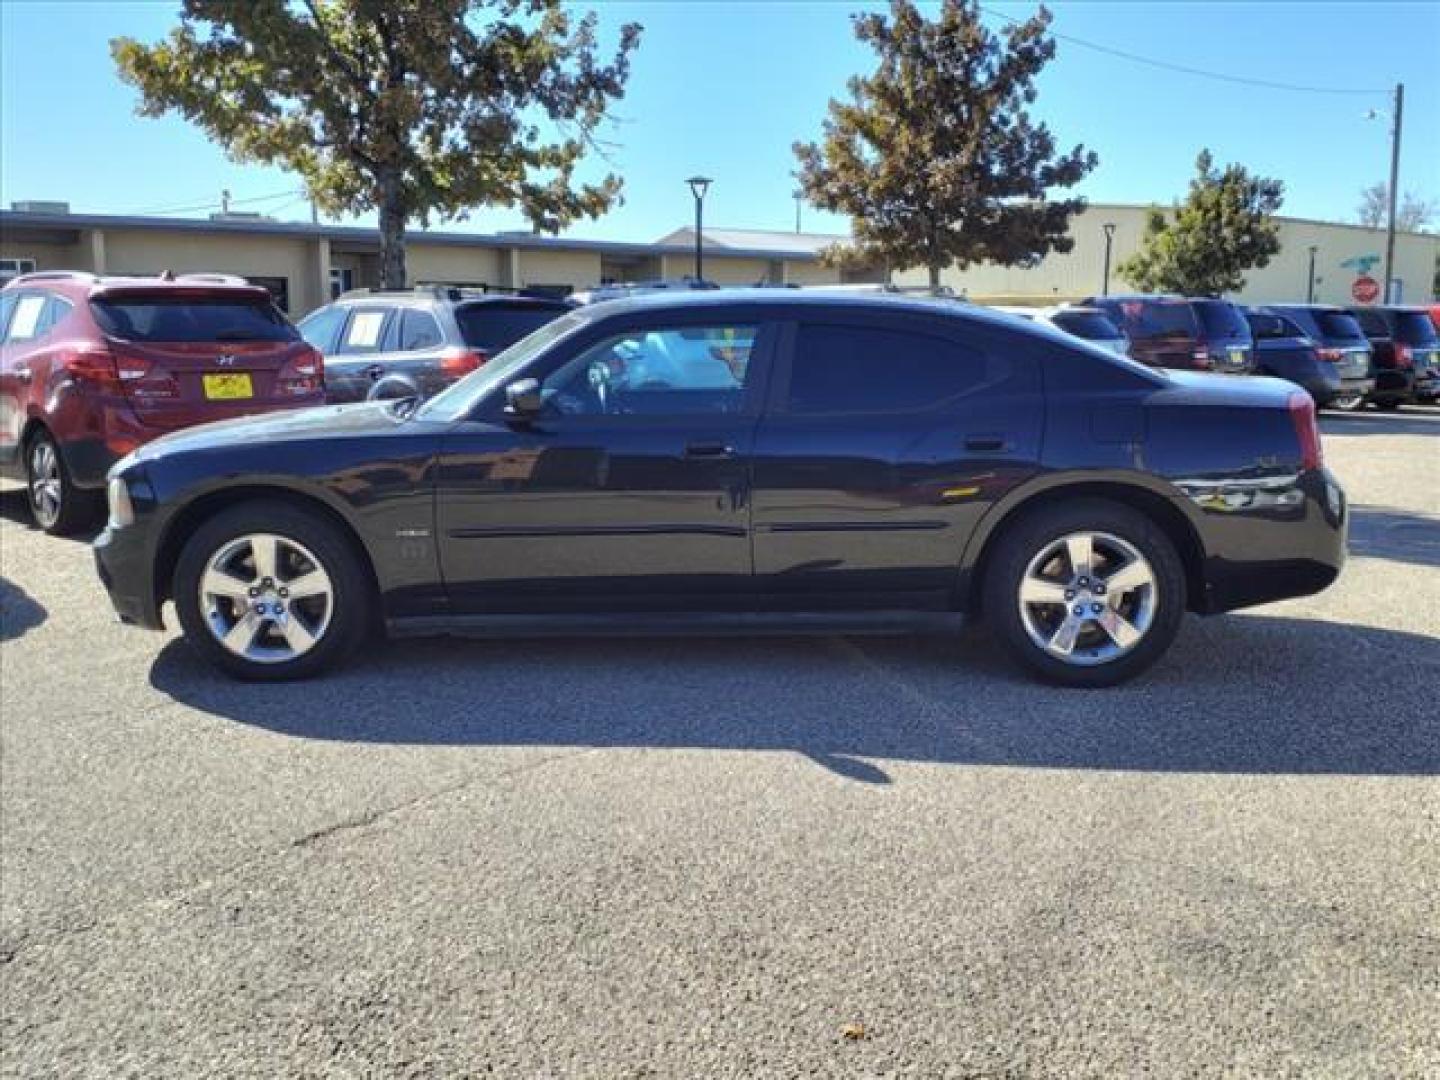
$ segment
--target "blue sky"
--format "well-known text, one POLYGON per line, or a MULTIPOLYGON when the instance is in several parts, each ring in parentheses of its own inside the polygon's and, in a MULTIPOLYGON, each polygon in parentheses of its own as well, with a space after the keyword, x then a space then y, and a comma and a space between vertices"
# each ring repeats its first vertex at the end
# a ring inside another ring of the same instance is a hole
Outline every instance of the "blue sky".
MULTIPOLYGON (((1301 93, 1228 84, 1122 60, 1062 39, 1057 58, 1043 75, 1036 110, 1066 147, 1080 141, 1100 154, 1100 165, 1079 190, 1094 201, 1167 202, 1183 192, 1200 146, 1286 182, 1286 215, 1344 220, 1352 217, 1360 188, 1387 176, 1388 121, 1365 120, 1367 109, 1389 109, 1389 87, 1406 83, 1405 151, 1400 188, 1440 197, 1440 3, 1071 3, 1054 3, 1056 33, 1176 64, 1321 88, 1375 88, 1371 95, 1301 93)), ((619 143, 609 162, 595 161, 589 171, 615 170, 626 178, 626 204, 598 221, 578 224, 570 235, 647 241, 689 222, 693 205, 682 179, 698 171, 716 180, 706 204, 706 223, 738 227, 793 229, 792 141, 818 137, 829 97, 843 94, 847 76, 870 68, 870 54, 853 40, 848 17, 859 0, 795 2, 597 2, 603 29, 634 19, 647 26, 626 97, 607 137, 619 143)), ((299 180, 279 170, 237 165, 180 118, 146 119, 134 116, 135 94, 115 76, 107 42, 117 34, 157 40, 175 23, 175 2, 0 0, 0 199, 67 199, 76 211, 130 213, 214 203, 227 187, 241 209, 258 209, 301 221, 309 210, 293 196, 242 203, 299 187, 299 180)), ((482 209, 452 228, 486 230, 524 226, 517 213, 482 209)), ((844 231, 844 221, 805 209, 806 229, 844 231)), ((996 1, 991 10, 1024 18, 1035 5, 996 1)))

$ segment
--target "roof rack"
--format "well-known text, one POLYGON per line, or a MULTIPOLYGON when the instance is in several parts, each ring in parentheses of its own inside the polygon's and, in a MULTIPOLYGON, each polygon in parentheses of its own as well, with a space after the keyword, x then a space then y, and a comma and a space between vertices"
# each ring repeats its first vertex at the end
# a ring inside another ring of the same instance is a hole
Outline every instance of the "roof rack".
POLYGON ((509 295, 548 299, 553 298, 553 294, 541 290, 522 287, 496 286, 484 282, 471 285, 434 284, 418 284, 409 288, 393 289, 363 287, 350 289, 341 294, 340 299, 371 296, 375 297, 418 296, 454 301, 491 295, 509 295))
POLYGON ((13 285, 44 281, 67 280, 84 281, 94 283, 100 280, 99 276, 86 271, 39 271, 22 274, 10 279, 8 284, 13 285))

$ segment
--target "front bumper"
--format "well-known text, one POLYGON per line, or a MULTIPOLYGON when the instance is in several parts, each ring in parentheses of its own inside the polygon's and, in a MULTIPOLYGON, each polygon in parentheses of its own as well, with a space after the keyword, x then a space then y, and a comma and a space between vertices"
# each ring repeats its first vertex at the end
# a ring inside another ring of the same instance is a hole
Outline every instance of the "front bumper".
POLYGON ((97 571, 120 621, 154 630, 164 630, 164 625, 157 601, 153 569, 154 561, 145 529, 138 523, 118 529, 109 524, 92 545, 97 571))

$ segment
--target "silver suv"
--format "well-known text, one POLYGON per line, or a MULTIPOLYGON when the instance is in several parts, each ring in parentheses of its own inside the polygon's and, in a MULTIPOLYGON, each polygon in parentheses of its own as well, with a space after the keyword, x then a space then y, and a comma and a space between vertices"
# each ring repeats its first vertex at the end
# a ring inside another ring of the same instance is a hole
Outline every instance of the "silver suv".
POLYGON ((480 291, 446 286, 423 286, 407 291, 355 290, 312 313, 297 325, 305 340, 324 354, 327 398, 331 403, 418 396, 428 398, 487 362, 492 356, 573 308, 568 300, 509 292, 480 291))

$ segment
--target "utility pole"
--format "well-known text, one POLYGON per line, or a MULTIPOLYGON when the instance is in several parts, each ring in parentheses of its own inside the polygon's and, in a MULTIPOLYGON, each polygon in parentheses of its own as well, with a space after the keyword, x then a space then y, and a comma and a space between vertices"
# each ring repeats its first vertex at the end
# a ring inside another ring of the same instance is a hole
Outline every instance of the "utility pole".
POLYGON ((1393 275, 1399 172, 1404 94, 1404 83, 1396 83, 1394 98, 1391 161, 1388 200, 1388 221, 1384 267, 1384 281, 1382 295, 1386 303, 1396 302, 1393 293, 1393 275))
POLYGON ((1316 257, 1319 249, 1317 245, 1310 245, 1308 249, 1309 255, 1309 264, 1307 294, 1307 304, 1314 303, 1316 278, 1315 277, 1316 257))
POLYGON ((1102 296, 1108 296, 1112 246, 1113 238, 1116 228, 1116 223, 1107 222, 1102 225, 1105 236, 1105 248, 1102 281, 1102 296))

